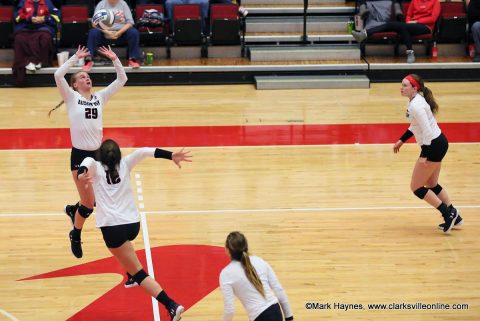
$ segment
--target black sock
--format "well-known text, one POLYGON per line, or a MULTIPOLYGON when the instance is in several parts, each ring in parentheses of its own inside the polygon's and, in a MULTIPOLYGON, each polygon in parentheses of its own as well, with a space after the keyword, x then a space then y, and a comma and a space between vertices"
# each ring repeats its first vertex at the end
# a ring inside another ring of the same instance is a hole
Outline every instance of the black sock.
POLYGON ((446 204, 442 202, 437 208, 437 210, 439 210, 442 215, 444 215, 448 214, 448 208, 446 204))
POLYGON ((81 233, 81 229, 77 229, 76 227, 73 228, 72 239, 76 240, 80 240, 81 233))
POLYGON ((159 301, 161 303, 168 309, 175 303, 172 299, 168 297, 168 296, 164 290, 162 290, 158 295, 156 298, 158 302, 159 301))

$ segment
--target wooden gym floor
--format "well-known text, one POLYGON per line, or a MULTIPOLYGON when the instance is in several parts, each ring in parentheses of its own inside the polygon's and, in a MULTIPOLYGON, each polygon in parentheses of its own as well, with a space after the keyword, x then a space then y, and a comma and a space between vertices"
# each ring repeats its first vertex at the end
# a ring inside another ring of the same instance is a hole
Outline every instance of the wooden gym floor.
MULTIPOLYGON (((435 227, 442 221, 438 212, 416 198, 409 190, 410 174, 420 149, 414 144, 406 144, 396 156, 392 151, 393 144, 407 126, 404 116, 407 100, 399 94, 399 84, 373 84, 369 90, 309 90, 257 91, 250 85, 228 86, 126 87, 112 98, 104 112, 105 137, 117 138, 128 154, 132 148, 147 145, 177 149, 184 146, 192 151, 195 160, 178 171, 169 161, 148 159, 134 168, 135 190, 141 195, 148 224, 148 234, 156 277, 172 296, 188 307, 182 320, 208 321, 221 319, 223 304, 217 274, 227 261, 222 248, 226 235, 234 229, 246 233, 252 254, 259 255, 271 264, 287 292, 296 320, 314 321, 319 320, 480 320, 480 242, 479 238, 480 122, 478 83, 429 83, 441 108, 438 119, 451 142, 440 179, 465 221, 464 226, 445 235, 435 227), (330 304, 331 309, 308 309, 313 303, 330 304), (387 304, 386 309, 374 309, 368 304, 387 304), (351 304, 346 310, 334 303, 351 304), (431 305, 423 310, 415 303, 431 305)), ((87 221, 83 234, 84 257, 78 260, 71 255, 67 237, 71 226, 62 211, 63 205, 78 199, 69 169, 68 122, 64 106, 47 119, 47 112, 61 99, 55 87, 24 89, 0 89, 0 236, 0 320, 154 320, 150 298, 139 289, 124 289, 122 272, 105 247, 99 230, 94 227, 94 216, 87 221)), ((143 231, 134 243, 139 255, 144 258, 143 231)), ((248 320, 244 311, 237 301, 236 320, 248 320)))

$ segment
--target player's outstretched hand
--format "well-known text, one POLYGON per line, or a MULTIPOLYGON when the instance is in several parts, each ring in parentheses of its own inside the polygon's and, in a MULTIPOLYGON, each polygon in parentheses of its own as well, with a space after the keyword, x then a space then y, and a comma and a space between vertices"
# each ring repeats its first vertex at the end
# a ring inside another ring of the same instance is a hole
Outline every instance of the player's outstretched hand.
POLYGON ((117 59, 117 55, 112 51, 110 46, 107 47, 103 46, 99 48, 98 51, 100 53, 109 59, 113 61, 116 59, 117 59))
POLYGON ((90 53, 86 47, 79 45, 76 53, 74 54, 80 59, 91 55, 90 54, 90 53))
POLYGON ((191 157, 193 156, 189 155, 190 151, 188 151, 184 152, 184 148, 183 148, 178 152, 176 152, 172 154, 172 161, 180 168, 181 168, 181 164, 179 164, 183 161, 188 162, 192 162, 191 157))

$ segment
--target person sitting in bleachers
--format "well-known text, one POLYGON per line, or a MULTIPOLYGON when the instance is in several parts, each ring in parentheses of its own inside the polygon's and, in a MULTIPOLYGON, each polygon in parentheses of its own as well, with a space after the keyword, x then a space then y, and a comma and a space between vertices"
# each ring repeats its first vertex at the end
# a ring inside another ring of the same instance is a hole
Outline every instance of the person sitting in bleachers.
MULTIPOLYGON (((360 43, 367 39, 369 35, 380 32, 396 32, 400 35, 401 39, 406 46, 407 63, 415 63, 415 57, 412 45, 412 36, 432 33, 436 22, 440 14, 440 5, 439 0, 413 0, 410 4, 405 18, 405 22, 391 20, 392 5, 392 1, 384 0, 378 1, 366 1, 366 8, 369 12, 365 28, 360 31, 352 31, 352 34, 356 41, 360 43)), ((400 14, 396 10, 396 15, 400 14)))
POLYGON ((469 25, 471 30, 475 46, 475 55, 472 62, 480 62, 480 0, 466 0, 467 9, 469 25))
POLYGON ((119 45, 123 45, 127 44, 128 50, 128 66, 135 68, 141 67, 137 60, 141 58, 140 47, 140 37, 139 32, 134 26, 135 23, 130 9, 127 3, 123 0, 102 0, 96 5, 95 12, 102 9, 108 9, 113 11, 115 15, 115 23, 108 29, 104 29, 94 28, 90 29, 88 36, 87 47, 91 55, 85 58, 85 63, 82 69, 85 71, 89 71, 93 65, 93 61, 92 57, 95 53, 98 46, 114 44, 119 45))
POLYGON ((17 85, 21 86, 25 84, 26 71, 33 72, 47 65, 51 64, 52 57, 54 53, 54 46, 53 39, 57 29, 57 25, 60 21, 60 14, 58 9, 54 7, 50 0, 21 0, 17 6, 14 13, 15 24, 14 27, 14 60, 12 68, 14 77, 17 85))

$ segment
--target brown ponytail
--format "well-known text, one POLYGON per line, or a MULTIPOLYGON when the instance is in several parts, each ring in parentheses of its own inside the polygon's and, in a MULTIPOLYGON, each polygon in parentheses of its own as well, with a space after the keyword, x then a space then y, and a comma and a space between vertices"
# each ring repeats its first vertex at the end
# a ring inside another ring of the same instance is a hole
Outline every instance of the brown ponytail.
MULTIPOLYGON (((75 83, 77 75, 81 72, 83 72, 82 70, 71 75, 70 80, 70 85, 75 92, 76 90, 73 86, 74 82, 75 83)), ((63 100, 48 112, 48 117, 50 118, 52 112, 60 107, 64 102, 64 100, 63 100)))
POLYGON ((103 142, 100 147, 97 151, 97 160, 108 167, 107 171, 108 177, 107 175, 107 180, 109 184, 114 184, 118 183, 119 174, 118 171, 118 166, 121 160, 121 153, 120 149, 118 145, 114 140, 108 139, 103 142))
POLYGON ((414 78, 418 83, 420 86, 420 90, 419 90, 423 95, 427 103, 428 103, 433 114, 437 113, 439 109, 439 107, 433 96, 432 92, 429 88, 424 85, 424 82, 422 78, 418 75, 414 74, 410 74, 410 76, 414 78))
POLYGON ((233 260, 240 261, 244 269, 247 278, 261 295, 265 298, 265 292, 261 281, 255 269, 251 263, 248 252, 248 243, 245 237, 242 233, 238 232, 231 232, 228 236, 226 242, 226 246, 233 260))

